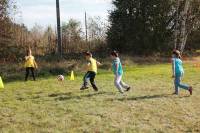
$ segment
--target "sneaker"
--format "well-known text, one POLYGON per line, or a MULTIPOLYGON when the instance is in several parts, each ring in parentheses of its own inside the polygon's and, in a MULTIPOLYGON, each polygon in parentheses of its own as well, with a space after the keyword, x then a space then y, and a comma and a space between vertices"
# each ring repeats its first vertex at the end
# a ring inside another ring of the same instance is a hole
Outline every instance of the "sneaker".
POLYGON ((97 88, 95 89, 93 90, 97 92, 98 92, 98 88, 97 88))
POLYGON ((83 86, 79 89, 82 90, 84 90, 90 88, 88 87, 83 86))
POLYGON ((132 88, 130 87, 129 87, 125 90, 128 91, 132 88))
POLYGON ((190 94, 191 95, 192 95, 193 89, 190 85, 188 92, 189 90, 190 94))
POLYGON ((124 91, 118 91, 122 94, 124 94, 124 91))
POLYGON ((97 92, 99 90, 97 86, 96 85, 92 85, 93 90, 97 92))
POLYGON ((176 92, 172 93, 172 95, 179 95, 177 94, 179 93, 176 92))

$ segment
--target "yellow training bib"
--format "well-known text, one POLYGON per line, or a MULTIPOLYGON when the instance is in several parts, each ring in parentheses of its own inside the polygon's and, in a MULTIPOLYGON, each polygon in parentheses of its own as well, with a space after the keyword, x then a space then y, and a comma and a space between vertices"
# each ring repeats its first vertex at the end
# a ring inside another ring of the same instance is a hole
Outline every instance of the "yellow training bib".
POLYGON ((89 61, 88 66, 88 71, 91 71, 97 73, 97 61, 95 59, 91 58, 89 61))
POLYGON ((25 63, 25 67, 33 67, 34 69, 35 65, 35 62, 34 64, 35 60, 33 56, 26 56, 25 59, 26 59, 25 63))

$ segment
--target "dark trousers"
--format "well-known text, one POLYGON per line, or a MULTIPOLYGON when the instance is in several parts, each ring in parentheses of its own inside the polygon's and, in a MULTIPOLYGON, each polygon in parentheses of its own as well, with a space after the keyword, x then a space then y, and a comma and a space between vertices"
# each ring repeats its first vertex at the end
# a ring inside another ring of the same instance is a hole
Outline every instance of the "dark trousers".
POLYGON ((85 84, 83 84, 85 88, 86 86, 87 88, 88 84, 89 79, 91 84, 93 88, 93 89, 97 91, 98 89, 94 80, 95 80, 96 73, 91 71, 88 71, 85 75, 83 79, 84 83, 85 84))
POLYGON ((32 67, 27 67, 26 70, 25 81, 29 80, 28 79, 29 73, 31 72, 33 79, 35 82, 35 77, 34 68, 32 67))

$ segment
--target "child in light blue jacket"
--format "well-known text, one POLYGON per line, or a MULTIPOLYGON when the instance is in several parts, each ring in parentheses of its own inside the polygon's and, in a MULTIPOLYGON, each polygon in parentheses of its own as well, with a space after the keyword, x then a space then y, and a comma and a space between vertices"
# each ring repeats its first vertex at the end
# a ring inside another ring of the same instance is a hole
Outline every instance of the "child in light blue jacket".
POLYGON ((192 94, 192 89, 193 91, 192 87, 185 84, 182 84, 181 82, 181 78, 182 78, 184 74, 183 63, 181 59, 181 55, 179 51, 178 50, 174 50, 176 51, 173 51, 172 58, 172 69, 173 73, 172 77, 174 78, 175 92, 174 94, 178 95, 179 93, 179 88, 181 88, 189 91, 190 93, 191 96, 192 94))
POLYGON ((122 81, 123 71, 122 65, 118 54, 116 51, 112 51, 114 52, 111 52, 111 57, 113 61, 112 65, 112 69, 115 76, 114 83, 116 87, 119 91, 120 93, 124 93, 124 91, 128 91, 130 90, 130 86, 126 84, 122 81))

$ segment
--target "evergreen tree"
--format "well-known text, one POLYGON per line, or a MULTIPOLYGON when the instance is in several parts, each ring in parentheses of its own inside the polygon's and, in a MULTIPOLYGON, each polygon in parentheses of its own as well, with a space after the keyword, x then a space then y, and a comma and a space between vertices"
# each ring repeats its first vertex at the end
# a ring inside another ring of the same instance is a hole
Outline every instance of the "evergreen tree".
POLYGON ((114 10, 110 12, 110 21, 111 25, 108 31, 108 44, 112 49, 116 49, 122 51, 129 51, 138 54, 151 53, 155 51, 160 51, 164 49, 169 49, 170 45, 169 46, 169 41, 172 37, 172 20, 174 14, 172 11, 171 7, 172 2, 167 0, 125 0, 127 1, 121 0, 113 0, 113 5, 115 6, 114 10))

